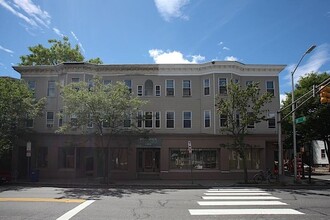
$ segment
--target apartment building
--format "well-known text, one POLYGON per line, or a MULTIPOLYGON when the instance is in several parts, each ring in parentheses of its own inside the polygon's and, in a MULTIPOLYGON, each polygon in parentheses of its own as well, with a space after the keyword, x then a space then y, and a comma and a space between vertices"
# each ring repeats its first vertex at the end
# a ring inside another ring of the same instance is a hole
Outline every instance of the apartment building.
POLYGON ((26 81, 36 98, 47 97, 47 104, 42 118, 27 121, 27 127, 31 128, 34 132, 20 140, 20 146, 14 150, 16 168, 22 176, 26 175, 26 164, 29 164, 29 169, 38 169, 40 173, 40 178, 98 178, 104 175, 105 158, 108 157, 109 177, 115 179, 157 178, 164 179, 226 179, 241 178, 242 172, 242 161, 234 151, 220 147, 220 144, 230 143, 230 139, 227 135, 220 132, 225 120, 216 113, 216 97, 226 96, 228 82, 232 80, 244 87, 252 82, 259 82, 262 93, 270 92, 274 95, 272 102, 267 105, 269 120, 249 126, 250 135, 246 137, 246 142, 255 147, 248 150, 248 168, 251 174, 261 169, 272 168, 277 156, 277 132, 276 113, 280 106, 279 95, 279 73, 286 67, 282 65, 253 65, 227 61, 216 61, 202 64, 147 64, 99 65, 84 63, 65 63, 53 66, 15 66, 14 69, 21 74, 22 79, 26 81), (145 120, 137 126, 149 131, 147 136, 127 135, 117 135, 110 138, 108 148, 103 150, 99 148, 95 137, 75 132, 64 134, 59 134, 55 132, 63 123, 63 118, 58 117, 58 113, 63 110, 63 106, 58 85, 66 85, 72 82, 84 81, 88 82, 96 75, 101 76, 105 84, 123 81, 129 88, 133 94, 149 102, 140 110, 145 120), (29 140, 31 144, 31 157, 26 156, 26 144, 29 140), (192 154, 188 150, 189 145, 192 149, 192 154))

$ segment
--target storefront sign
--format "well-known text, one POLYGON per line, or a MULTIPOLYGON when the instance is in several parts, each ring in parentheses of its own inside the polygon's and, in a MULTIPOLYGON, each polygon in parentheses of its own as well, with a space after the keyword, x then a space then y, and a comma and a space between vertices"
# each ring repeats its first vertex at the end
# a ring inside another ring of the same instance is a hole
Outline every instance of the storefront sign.
POLYGON ((139 148, 161 148, 161 140, 157 138, 141 138, 140 137, 139 142, 137 146, 139 148))

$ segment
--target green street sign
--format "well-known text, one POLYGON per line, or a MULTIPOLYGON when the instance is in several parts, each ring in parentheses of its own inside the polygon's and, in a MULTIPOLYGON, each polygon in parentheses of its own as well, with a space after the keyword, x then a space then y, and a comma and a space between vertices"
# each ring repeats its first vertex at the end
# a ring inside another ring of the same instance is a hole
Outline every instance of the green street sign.
POLYGON ((296 124, 302 123, 306 121, 306 117, 304 116, 302 117, 296 118, 295 120, 296 124))

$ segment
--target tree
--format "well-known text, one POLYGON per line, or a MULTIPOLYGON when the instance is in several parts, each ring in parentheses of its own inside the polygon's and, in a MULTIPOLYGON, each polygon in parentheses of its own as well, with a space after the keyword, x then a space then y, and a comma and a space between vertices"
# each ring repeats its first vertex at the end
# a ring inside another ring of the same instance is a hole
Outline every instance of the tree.
MULTIPOLYGON (((68 37, 63 37, 63 41, 52 39, 48 40, 48 43, 51 44, 50 48, 47 48, 40 44, 28 48, 31 54, 22 56, 20 57, 21 61, 20 66, 24 66, 47 65, 56 65, 65 62, 84 62, 84 56, 82 55, 78 45, 72 48, 68 37)), ((89 63, 102 64, 101 58, 95 58, 88 61, 89 63)))
POLYGON ((133 117, 138 115, 138 110, 146 103, 137 97, 134 97, 125 84, 121 82, 105 85, 102 81, 100 77, 94 77, 93 80, 88 83, 86 82, 72 83, 66 86, 61 89, 63 98, 64 106, 63 115, 70 117, 73 116, 71 121, 67 121, 64 126, 60 128, 59 132, 67 132, 73 130, 71 129, 79 130, 83 133, 92 133, 98 138, 100 146, 104 151, 103 153, 105 164, 104 175, 106 182, 109 174, 108 169, 108 163, 107 150, 111 136, 117 134, 130 133, 131 135, 134 131, 138 131, 133 120, 133 117), (88 125, 93 125, 94 130, 88 129, 88 125))
POLYGON ((20 134, 27 132, 26 127, 26 123, 28 119, 33 119, 42 114, 42 111, 45 105, 45 99, 36 100, 26 84, 21 80, 10 78, 0 78, 0 143, 0 157, 5 154, 9 152, 14 145, 20 134))
MULTIPOLYGON (((330 104, 321 104, 320 99, 318 93, 314 98, 313 97, 296 110, 296 117, 304 116, 307 118, 305 122, 296 125, 297 134, 299 138, 299 142, 303 143, 307 143, 316 140, 320 140, 324 141, 327 156, 330 164, 330 156, 329 152, 330 140, 330 104)), ((297 100, 304 95, 312 90, 313 85, 318 85, 330 77, 329 73, 324 73, 320 74, 312 72, 303 77, 300 78, 295 88, 294 95, 295 93, 295 100, 297 100)), ((288 117, 287 119, 283 121, 283 131, 285 134, 286 139, 284 141, 285 145, 292 148, 292 117, 288 117)), ((287 106, 291 106, 292 99, 291 93, 286 93, 287 97, 282 108, 286 108, 287 106)), ((299 105, 309 97, 313 94, 309 92, 309 95, 304 99, 297 103, 299 105)), ((283 116, 287 114, 292 110, 288 107, 286 111, 283 112, 283 116)))
POLYGON ((251 146, 245 142, 245 138, 249 133, 248 129, 248 125, 266 120, 265 113, 264 115, 265 110, 262 109, 265 104, 270 102, 272 97, 271 93, 267 93, 260 95, 260 90, 258 87, 258 83, 254 83, 250 85, 245 88, 243 88, 238 84, 230 82, 228 86, 228 96, 224 97, 219 97, 216 105, 218 114, 223 118, 227 118, 227 126, 222 129, 222 131, 230 136, 232 140, 232 143, 221 144, 222 147, 228 148, 234 150, 239 156, 242 160, 243 164, 244 176, 244 182, 247 183, 248 181, 247 169, 246 160, 246 149, 251 146), (237 115, 239 115, 239 122, 238 120, 237 115))

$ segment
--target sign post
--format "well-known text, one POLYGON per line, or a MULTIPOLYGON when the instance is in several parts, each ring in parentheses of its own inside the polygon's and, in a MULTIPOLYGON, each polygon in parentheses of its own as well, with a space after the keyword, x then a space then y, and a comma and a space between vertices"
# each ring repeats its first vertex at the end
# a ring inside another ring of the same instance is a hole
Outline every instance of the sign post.
POLYGON ((188 141, 188 150, 190 162, 191 172, 191 181, 193 185, 193 175, 192 170, 193 172, 192 156, 192 146, 191 141, 188 141))
POLYGON ((31 150, 31 141, 28 141, 26 147, 27 164, 27 177, 29 180, 30 174, 30 166, 31 150))

